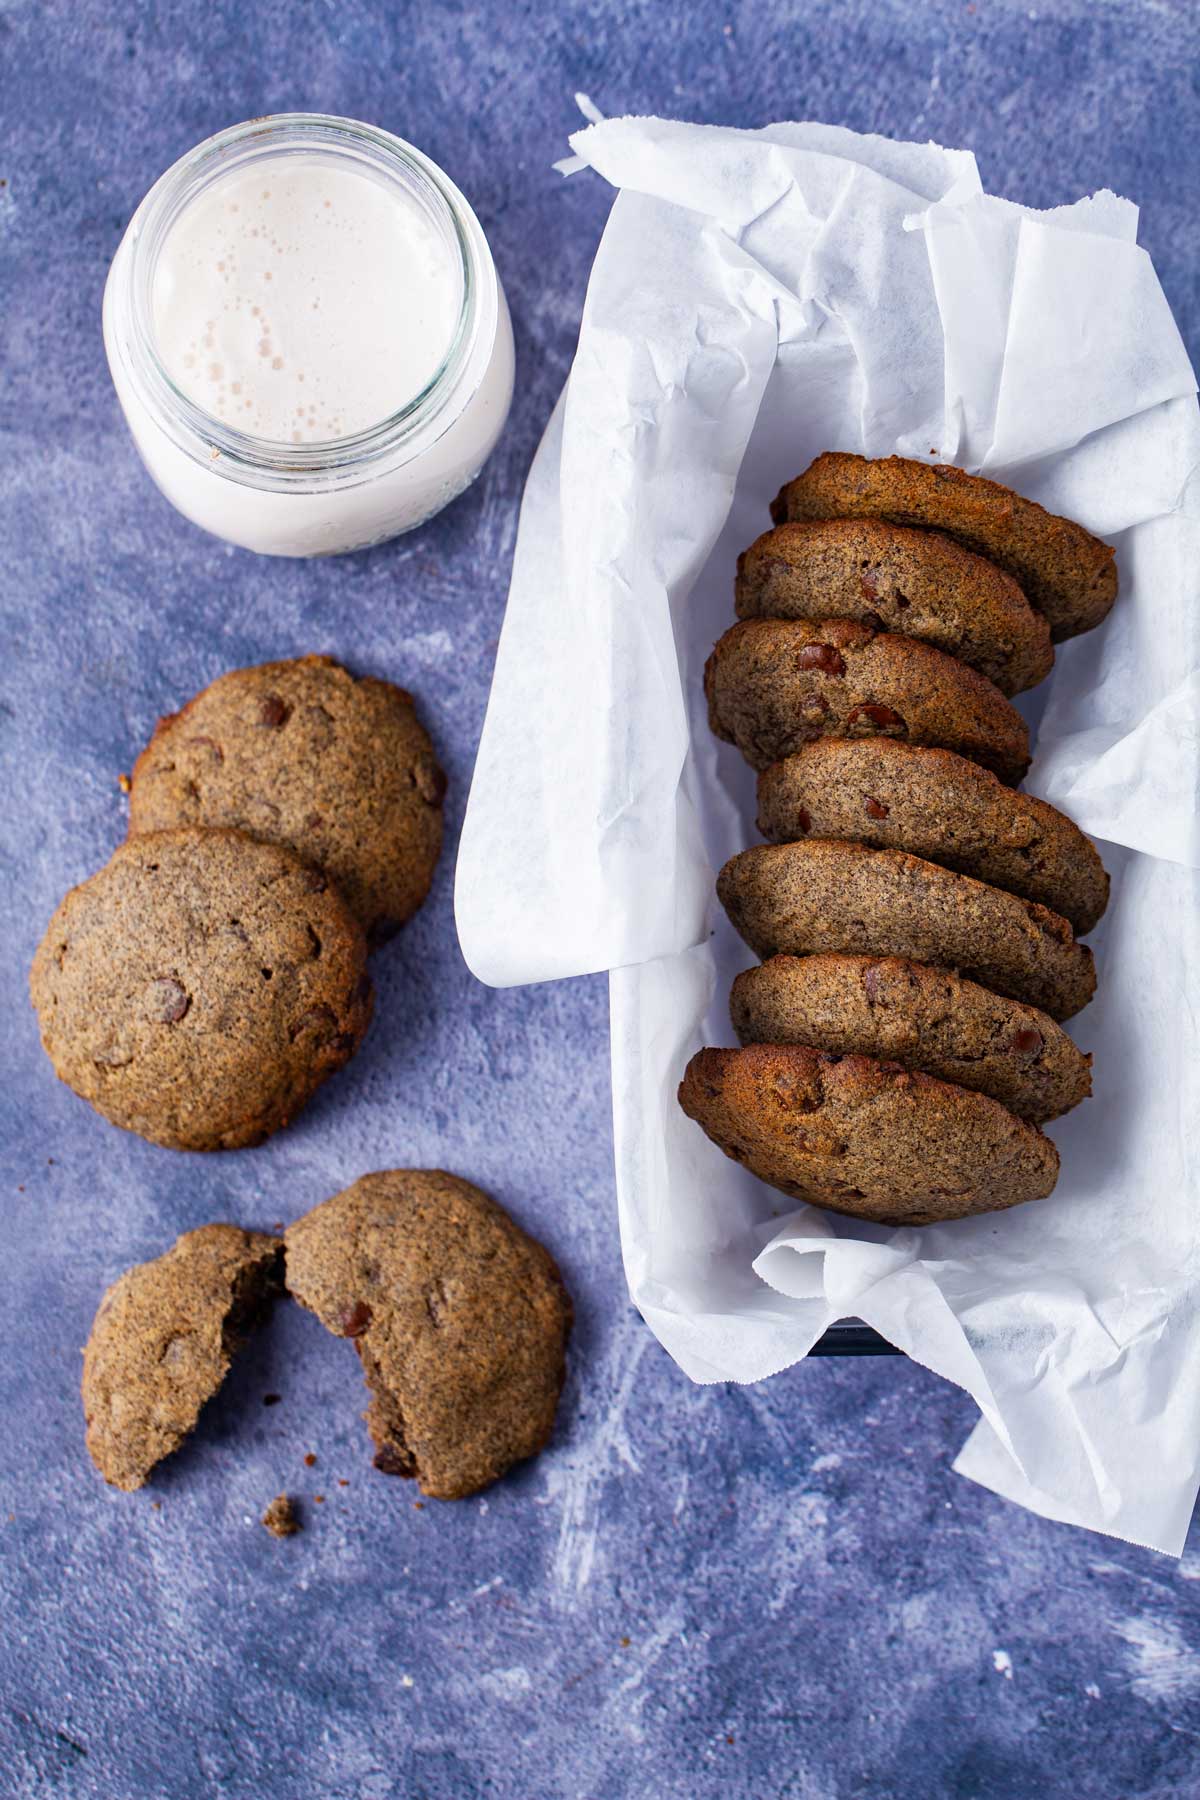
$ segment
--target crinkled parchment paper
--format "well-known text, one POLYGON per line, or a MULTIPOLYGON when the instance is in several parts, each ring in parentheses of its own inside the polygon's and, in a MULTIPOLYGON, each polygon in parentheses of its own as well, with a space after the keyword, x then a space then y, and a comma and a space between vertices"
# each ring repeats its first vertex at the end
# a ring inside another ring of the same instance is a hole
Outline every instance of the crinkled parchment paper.
POLYGON ((504 634, 460 851, 455 910, 469 966, 494 985, 611 969, 612 1060, 621 1238, 632 1297, 664 1345, 693 1379, 755 1381, 793 1364, 838 1317, 857 1316, 974 1396, 983 1415, 956 1463, 962 1473, 1044 1514, 1178 1553, 1200 1478, 1200 1233, 1195 1168, 1200 1135, 1198 890, 1200 770, 1200 432, 1191 369, 1127 202, 1106 193, 1039 214, 984 194, 972 155, 797 124, 750 132, 627 118, 599 123, 571 140, 578 157, 618 189, 591 277, 575 364, 528 478, 504 634), (754 836, 751 773, 707 729, 700 676, 713 641, 731 622, 735 555, 768 524, 768 499, 818 452, 829 448, 951 461, 994 476, 1117 543, 1122 595, 1105 627, 1061 647, 1053 674, 1026 707, 1038 730, 1030 786, 1097 836, 1115 882, 1111 908, 1094 935, 1100 994, 1070 1029, 1095 1058, 1095 1096, 1051 1129, 1064 1161, 1054 1197, 1006 1213, 917 1230, 861 1226, 785 1200, 726 1159, 678 1109, 674 1090, 694 1048, 734 1042, 726 1010, 729 981, 751 958, 715 906, 713 872, 754 836))

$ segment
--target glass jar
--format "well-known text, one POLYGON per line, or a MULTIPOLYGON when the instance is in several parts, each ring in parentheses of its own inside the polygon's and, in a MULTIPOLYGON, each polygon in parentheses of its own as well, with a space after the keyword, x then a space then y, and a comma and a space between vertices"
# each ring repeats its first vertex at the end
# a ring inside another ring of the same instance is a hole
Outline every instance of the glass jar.
POLYGON ((161 176, 137 210, 114 257, 104 296, 104 335, 110 369, 127 422, 147 469, 167 498, 194 523, 235 544, 265 554, 311 557, 362 548, 417 527, 469 485, 494 447, 511 405, 514 367, 512 332, 505 298, 482 228, 462 194, 430 159, 391 134, 359 122, 313 114, 283 114, 234 126, 199 145, 161 176), (190 203, 230 170, 304 155, 318 160, 347 159, 378 183, 393 184, 407 207, 417 206, 450 260, 459 307, 445 354, 422 390, 381 421, 347 436, 302 443, 275 442, 247 434, 195 404, 169 374, 156 341, 153 300, 156 265, 168 235, 190 203))

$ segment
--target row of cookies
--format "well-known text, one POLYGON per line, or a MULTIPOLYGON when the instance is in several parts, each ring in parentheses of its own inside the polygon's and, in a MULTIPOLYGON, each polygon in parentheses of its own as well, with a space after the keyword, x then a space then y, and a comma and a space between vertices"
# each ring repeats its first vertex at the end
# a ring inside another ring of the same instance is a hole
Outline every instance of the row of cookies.
POLYGON ((1090 840, 1058 810, 1014 789, 1030 764, 1027 727, 1009 697, 1045 677, 1055 643, 1100 623, 1117 595, 1114 553, 1080 527, 981 477, 904 460, 826 454, 781 491, 771 511, 776 522, 738 561, 735 624, 717 644, 704 675, 711 726, 758 770, 758 826, 767 842, 735 854, 720 872, 717 892, 734 926, 763 962, 735 980, 730 1009, 741 1049, 698 1051, 680 1085, 680 1104, 725 1151, 787 1194, 883 1223, 929 1223, 1048 1195, 1058 1175, 1058 1151, 1038 1127, 1090 1093, 1090 1062, 1061 1027, 1094 993, 1094 960, 1078 937, 1093 928, 1108 902, 1108 877, 1090 840))
POLYGON ((132 772, 128 837, 104 868, 64 897, 35 954, 30 983, 43 1043, 58 1075, 110 1121, 163 1146, 192 1150, 236 1148, 259 1142, 291 1120, 325 1078, 356 1053, 374 1006, 367 952, 397 930, 426 899, 440 851, 445 781, 409 693, 383 680, 355 677, 328 657, 312 656, 227 673, 159 725, 132 772))
POLYGON ((276 1300, 287 1292, 315 1313, 330 1332, 354 1343, 371 1397, 366 1419, 380 1472, 416 1478, 423 1492, 446 1500, 474 1493, 544 1447, 550 1435, 565 1373, 565 1350, 572 1323, 572 1305, 552 1256, 474 1185, 441 1171, 388 1170, 363 1177, 298 1220, 281 1237, 217 1223, 187 1232, 162 1256, 127 1270, 102 1297, 84 1353, 82 1392, 89 1454, 110 1485, 132 1492, 189 1437, 251 1330, 265 1321, 276 1300))

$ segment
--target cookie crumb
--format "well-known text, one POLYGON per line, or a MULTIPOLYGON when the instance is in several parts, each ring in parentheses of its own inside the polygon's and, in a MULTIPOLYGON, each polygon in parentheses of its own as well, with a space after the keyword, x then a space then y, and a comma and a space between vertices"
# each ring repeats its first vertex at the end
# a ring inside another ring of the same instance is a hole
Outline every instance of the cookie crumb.
POLYGON ((349 1480, 345 1478, 338 1478, 338 1485, 341 1487, 348 1487, 350 1484, 349 1480))
POLYGON ((315 1465, 317 1460, 316 1454, 310 1452, 305 1455, 303 1460, 306 1467, 311 1467, 315 1465))
POLYGON ((127 773, 122 772, 117 775, 117 782, 118 786, 123 793, 127 795, 131 792, 132 783, 130 777, 127 773))
POLYGON ((270 1533, 279 1538, 288 1537, 297 1533, 302 1528, 292 1501, 285 1493, 281 1493, 272 1500, 261 1517, 261 1523, 270 1533))

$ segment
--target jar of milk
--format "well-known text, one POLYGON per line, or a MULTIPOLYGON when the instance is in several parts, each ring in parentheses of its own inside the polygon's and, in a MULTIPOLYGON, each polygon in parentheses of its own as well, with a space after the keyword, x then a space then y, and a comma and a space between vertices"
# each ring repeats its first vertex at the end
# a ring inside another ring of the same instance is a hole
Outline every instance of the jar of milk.
POLYGON ((363 123, 319 115, 288 113, 233 126, 197 147, 164 174, 140 205, 116 253, 104 295, 104 335, 110 367, 127 422, 148 470, 169 500, 198 525, 238 545, 267 554, 309 556, 358 549, 414 528, 471 483, 499 437, 513 394, 513 342, 506 302, 484 234, 464 196, 434 163, 400 139, 363 123))

